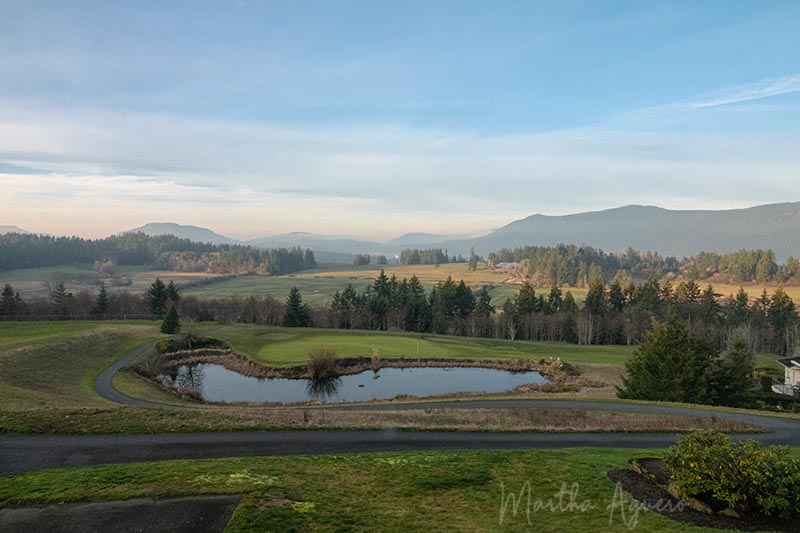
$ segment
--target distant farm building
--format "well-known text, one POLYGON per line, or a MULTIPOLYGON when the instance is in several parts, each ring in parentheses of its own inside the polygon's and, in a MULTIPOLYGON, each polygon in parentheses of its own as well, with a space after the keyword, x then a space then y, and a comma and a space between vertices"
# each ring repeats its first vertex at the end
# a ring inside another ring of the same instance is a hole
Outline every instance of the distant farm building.
POLYGON ((508 271, 517 270, 522 268, 522 264, 515 262, 500 262, 502 263, 497 263, 494 267, 495 270, 499 270, 508 271))

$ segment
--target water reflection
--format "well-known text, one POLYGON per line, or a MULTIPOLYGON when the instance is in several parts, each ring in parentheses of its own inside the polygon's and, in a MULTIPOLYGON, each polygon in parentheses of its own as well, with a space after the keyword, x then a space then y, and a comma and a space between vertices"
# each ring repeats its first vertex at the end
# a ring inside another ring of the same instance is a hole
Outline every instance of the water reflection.
POLYGON ((181 365, 174 373, 170 373, 170 377, 176 387, 202 393, 202 387, 205 375, 205 365, 181 365))
POLYGON ((384 368, 377 372, 369 371, 316 382, 305 379, 260 379, 247 377, 215 364, 182 365, 176 370, 161 375, 176 386, 196 392, 202 399, 212 402, 258 402, 289 403, 309 401, 321 401, 332 403, 394 398, 399 395, 423 397, 464 392, 480 392, 491 393, 508 391, 519 385, 533 383, 547 383, 546 379, 537 372, 511 372, 502 370, 470 367, 460 367, 384 368))
POLYGON ((319 400, 326 400, 327 398, 335 395, 339 386, 341 383, 341 379, 337 377, 331 378, 313 380, 307 380, 306 388, 309 398, 319 400))

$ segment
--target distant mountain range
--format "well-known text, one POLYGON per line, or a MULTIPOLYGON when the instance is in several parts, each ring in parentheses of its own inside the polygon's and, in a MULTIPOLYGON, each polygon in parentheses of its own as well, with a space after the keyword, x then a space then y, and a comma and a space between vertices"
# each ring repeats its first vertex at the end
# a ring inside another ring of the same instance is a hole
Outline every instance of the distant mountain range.
POLYGON ((11 233, 27 234, 31 234, 33 232, 14 226, 0 226, 0 235, 11 233))
POLYGON ((238 240, 224 236, 202 227, 172 223, 149 223, 140 227, 130 230, 122 232, 123 234, 141 232, 149 236, 164 235, 173 235, 180 238, 187 239, 197 242, 216 244, 240 244, 238 240))
POLYGON ((791 256, 800 256, 800 202, 765 205, 743 209, 714 211, 692 210, 670 210, 657 207, 634 205, 605 210, 560 216, 533 215, 514 222, 480 237, 471 237, 417 233, 410 233, 384 243, 337 237, 329 237, 300 232, 242 241, 238 241, 204 228, 170 223, 149 224, 129 231, 142 231, 150 235, 171 234, 196 241, 218 244, 245 244, 266 248, 299 246, 311 248, 325 260, 350 261, 352 254, 361 253, 394 255, 405 248, 446 248, 450 254, 468 254, 471 246, 482 256, 505 247, 511 248, 526 245, 584 244, 610 252, 620 252, 630 247, 640 251, 656 251, 663 255, 688 256, 703 251, 726 253, 742 249, 772 249, 780 262, 791 256))
POLYGON ((452 252, 463 252, 472 246, 482 254, 505 247, 528 245, 554 245, 560 243, 585 244, 611 252, 623 251, 629 247, 641 251, 656 251, 663 255, 688 256, 703 251, 727 253, 743 249, 772 249, 780 262, 790 256, 800 256, 800 202, 765 205, 743 209, 712 211, 694 210, 680 211, 648 206, 629 206, 600 211, 561 216, 534 215, 511 223, 483 237, 467 241, 454 241, 438 243, 452 252))

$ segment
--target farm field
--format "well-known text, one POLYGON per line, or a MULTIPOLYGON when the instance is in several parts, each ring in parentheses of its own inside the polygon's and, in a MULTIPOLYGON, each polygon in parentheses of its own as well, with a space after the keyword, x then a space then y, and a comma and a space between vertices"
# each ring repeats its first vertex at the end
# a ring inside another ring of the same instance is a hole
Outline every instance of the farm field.
POLYGON ((171 280, 178 284, 206 281, 220 276, 212 274, 196 273, 187 273, 153 270, 143 267, 117 267, 111 275, 94 270, 93 265, 65 265, 61 266, 4 271, 0 271, 0 285, 11 284, 23 298, 47 298, 58 283, 63 282, 69 292, 85 290, 94 293, 98 292, 100 284, 104 283, 108 291, 130 291, 136 293, 145 292, 156 278, 162 279, 165 283, 171 280))
MULTIPOLYGON (((97 291, 101 282, 111 291, 127 290, 136 293, 144 292, 157 277, 167 282, 171 280, 181 286, 184 295, 206 298, 268 296, 281 300, 285 299, 291 287, 297 286, 306 302, 312 306, 326 306, 330 304, 333 294, 351 284, 360 291, 370 285, 381 270, 376 265, 356 266, 345 264, 320 264, 317 269, 281 276, 246 276, 232 277, 200 273, 186 273, 150 270, 145 267, 118 267, 112 275, 100 273, 90 265, 75 265, 17 270, 0 272, 0 286, 8 282, 17 289, 23 298, 48 297, 57 283, 63 281, 69 291, 87 290, 93 293, 97 291)), ((401 279, 416 275, 428 290, 436 283, 450 276, 456 280, 463 279, 473 290, 487 284, 493 305, 500 307, 507 299, 515 296, 519 288, 518 282, 504 273, 494 272, 481 265, 477 271, 469 272, 466 264, 445 264, 437 267, 433 265, 385 266, 386 275, 394 275, 401 279)), ((735 294, 742 285, 752 298, 758 297, 765 288, 770 295, 777 288, 777 284, 713 284, 715 291, 723 297, 735 294)), ((587 288, 566 288, 562 291, 570 290, 578 303, 584 300, 587 288)), ((800 304, 800 286, 785 286, 785 291, 800 304)), ((547 293, 551 287, 536 287, 537 292, 547 293)), ((707 283, 700 282, 704 288, 707 283)))
MULTIPOLYGON (((328 306, 334 293, 345 289, 348 284, 352 284, 357 290, 363 290, 379 275, 381 268, 376 266, 368 266, 356 267, 351 265, 331 264, 324 264, 313 270, 283 276, 267 277, 248 276, 225 280, 215 283, 189 288, 183 294, 207 298, 234 296, 270 296, 284 300, 291 287, 296 286, 301 292, 305 301, 314 306, 328 306)), ((475 290, 487 284, 494 306, 500 306, 518 292, 518 284, 506 274, 490 271, 483 266, 473 273, 469 271, 466 264, 445 264, 437 267, 433 265, 387 266, 383 267, 388 277, 393 275, 400 279, 416 276, 428 290, 439 281, 443 281, 449 276, 458 281, 462 279, 475 290)), ((570 288, 577 302, 584 299, 587 289, 579 288, 570 288)), ((547 293, 550 287, 536 289, 547 293)))
MULTIPOLYGON (((199 494, 242 494, 242 498, 225 531, 439 531, 517 531, 522 530, 591 532, 602 531, 697 532, 707 530, 675 522, 654 512, 609 512, 609 506, 615 499, 616 486, 606 475, 609 470, 625 468, 630 457, 660 457, 664 450, 584 449, 513 451, 420 452, 214 459, 70 468, 0 477, 0 507, 15 504, 115 500, 149 496, 158 498, 199 494), (501 516, 501 499, 513 492, 518 498, 524 485, 530 482, 531 500, 556 500, 563 483, 578 485, 575 505, 591 500, 592 508, 526 513, 526 498, 515 514, 510 504, 501 516)), ((633 504, 628 493, 617 493, 617 503, 633 504)))

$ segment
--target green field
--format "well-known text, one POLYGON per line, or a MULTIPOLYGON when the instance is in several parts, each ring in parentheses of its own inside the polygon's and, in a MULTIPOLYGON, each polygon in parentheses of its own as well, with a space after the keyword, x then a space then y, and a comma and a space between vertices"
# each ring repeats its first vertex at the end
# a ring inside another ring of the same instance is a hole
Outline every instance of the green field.
MULTIPOLYGON (((570 449, 502 452, 422 452, 218 459, 72 468, 0 477, 0 505, 122 499, 145 496, 159 497, 198 494, 240 494, 244 495, 226 531, 518 531, 523 530, 561 532, 631 531, 705 531, 650 512, 620 514, 618 506, 612 516, 608 507, 615 499, 615 484, 606 476, 609 470, 625 468, 630 457, 660 456, 661 450, 570 449), (526 497, 517 513, 507 506, 501 525, 501 498, 512 492, 518 496, 525 483, 530 483, 531 502, 555 500, 556 511, 531 509, 529 524, 526 497), (589 500, 593 506, 560 510, 556 494, 577 484, 576 505, 589 500)), ((626 493, 618 493, 629 507, 625 511, 632 511, 632 498, 626 493)))
POLYGON ((545 343, 418 334, 295 328, 281 328, 262 326, 237 325, 224 328, 213 335, 230 343, 232 347, 255 359, 274 366, 301 364, 307 362, 309 350, 317 345, 334 346, 341 357, 372 356, 377 349, 377 355, 388 358, 407 357, 502 359, 532 358, 536 360, 551 357, 558 358, 571 363, 588 363, 608 365, 622 365, 635 349, 629 346, 582 346, 560 343, 545 343))

